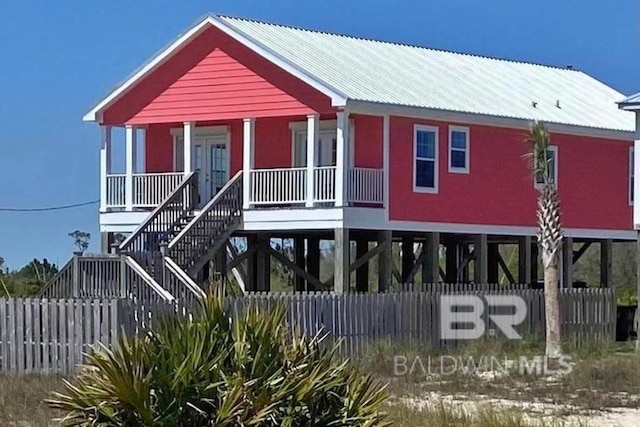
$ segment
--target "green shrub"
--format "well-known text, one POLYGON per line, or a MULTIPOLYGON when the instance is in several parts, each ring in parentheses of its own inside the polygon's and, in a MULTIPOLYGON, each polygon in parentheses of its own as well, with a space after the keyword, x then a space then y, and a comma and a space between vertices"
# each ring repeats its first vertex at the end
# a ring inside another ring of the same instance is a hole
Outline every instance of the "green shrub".
POLYGON ((334 356, 337 348, 323 349, 320 336, 300 337, 286 325, 283 305, 266 312, 254 306, 239 311, 232 317, 225 310, 222 296, 208 297, 194 319, 167 318, 147 336, 130 338, 122 337, 112 349, 103 348, 91 354, 77 378, 46 403, 65 412, 62 425, 89 426, 289 426, 371 426, 386 425, 382 408, 387 395, 385 388, 359 371, 349 362, 336 362, 334 356))

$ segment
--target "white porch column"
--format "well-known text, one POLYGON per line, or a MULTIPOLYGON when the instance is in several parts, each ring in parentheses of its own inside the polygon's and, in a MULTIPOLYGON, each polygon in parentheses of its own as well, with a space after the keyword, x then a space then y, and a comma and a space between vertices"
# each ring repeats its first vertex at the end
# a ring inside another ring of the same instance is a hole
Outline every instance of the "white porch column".
POLYGON ((243 120, 243 209, 249 209, 251 205, 251 178, 250 171, 255 168, 255 119, 251 118, 247 118, 243 120))
POLYGON ((390 122, 389 115, 384 115, 383 118, 383 185, 383 205, 385 210, 385 214, 387 221, 389 218, 389 207, 390 193, 389 191, 390 183, 390 122))
POLYGON ((192 151, 195 135, 195 122, 184 122, 184 131, 183 152, 184 150, 183 158, 184 166, 183 164, 184 175, 186 176, 190 174, 193 170, 192 155, 192 151))
POLYGON ((337 113, 336 153, 335 198, 336 196, 335 205, 337 207, 345 206, 347 203, 346 198, 347 192, 346 192, 348 161, 349 156, 348 154, 349 144, 348 140, 349 136, 348 122, 349 124, 348 112, 341 112, 343 111, 337 113))
POLYGON ((100 160, 100 212, 106 212, 107 206, 107 177, 111 172, 112 167, 111 142, 111 126, 105 125, 101 125, 101 137, 100 160))
POLYGON ((137 161, 136 156, 137 152, 136 139, 136 128, 131 125, 126 125, 125 128, 125 203, 125 211, 133 211, 133 202, 134 198, 133 189, 133 175, 135 172, 137 161))
POLYGON ((316 146, 319 136, 319 115, 307 115, 307 131, 306 164, 307 171, 306 172, 306 200, 305 207, 311 207, 314 205, 315 193, 314 195, 315 181, 315 172, 316 146))

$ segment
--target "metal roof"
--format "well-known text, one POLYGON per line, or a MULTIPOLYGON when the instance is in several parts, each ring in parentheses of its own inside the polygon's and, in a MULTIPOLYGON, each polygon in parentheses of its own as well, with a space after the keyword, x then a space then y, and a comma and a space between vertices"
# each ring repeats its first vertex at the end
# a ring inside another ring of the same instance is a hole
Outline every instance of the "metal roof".
POLYGON ((620 108, 625 108, 634 109, 632 110, 640 109, 640 92, 626 98, 623 101, 619 102, 620 108))
POLYGON ((351 100, 479 114, 605 129, 631 131, 635 129, 634 115, 619 109, 617 103, 624 99, 624 95, 584 73, 576 70, 479 56, 346 36, 224 16, 215 17, 245 37, 268 50, 316 80, 341 93, 351 100))

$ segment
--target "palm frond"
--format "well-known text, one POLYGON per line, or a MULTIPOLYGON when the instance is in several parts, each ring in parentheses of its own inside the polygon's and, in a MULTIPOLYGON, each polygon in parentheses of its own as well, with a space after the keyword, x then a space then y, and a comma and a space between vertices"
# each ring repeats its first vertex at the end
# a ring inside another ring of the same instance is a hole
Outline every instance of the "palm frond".
POLYGON ((525 159, 530 166, 535 177, 542 177, 543 183, 551 183, 552 181, 550 164, 552 160, 549 155, 550 139, 549 134, 544 123, 535 120, 532 124, 529 135, 526 139, 526 143, 529 148, 524 156, 525 159))

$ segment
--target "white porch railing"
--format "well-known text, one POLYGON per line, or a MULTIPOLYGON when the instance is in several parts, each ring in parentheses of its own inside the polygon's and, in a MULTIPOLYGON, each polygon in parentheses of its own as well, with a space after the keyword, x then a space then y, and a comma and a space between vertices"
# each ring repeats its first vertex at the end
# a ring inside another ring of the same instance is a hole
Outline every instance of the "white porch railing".
POLYGON ((336 167, 332 166, 326 167, 316 167, 314 170, 314 201, 319 202, 335 202, 335 177, 336 167))
POLYGON ((384 200, 383 197, 384 190, 383 169, 365 168, 353 168, 348 170, 347 185, 347 197, 348 201, 358 203, 363 203, 382 204, 384 200))
MULTIPOLYGON (((184 173, 180 172, 171 172, 167 173, 133 174, 133 187, 132 208, 153 208, 160 204, 168 195, 180 185, 184 178, 184 173)), ((127 187, 126 182, 126 174, 111 174, 106 176, 106 197, 105 208, 125 208, 127 202, 126 191, 127 187)))
MULTIPOLYGON (((275 169, 255 169, 250 171, 250 186, 249 193, 251 205, 305 204, 307 196, 307 168, 277 168, 275 169)), ((384 186, 382 169, 364 168, 352 168, 347 171, 346 182, 346 197, 348 202, 382 205, 383 201, 383 191, 384 186)), ((331 203, 336 201, 336 166, 327 166, 325 167, 315 167, 313 175, 313 203, 331 203)))
POLYGON ((306 168, 280 168, 276 169, 258 169, 250 171, 250 203, 257 205, 274 204, 288 204, 305 203, 306 197, 306 168))
POLYGON ((174 190, 180 185, 184 178, 184 173, 178 172, 168 172, 170 173, 133 174, 133 207, 156 207, 174 190))
POLYGON ((112 174, 106 176, 106 207, 125 207, 126 201, 125 189, 126 187, 126 174, 112 174))

